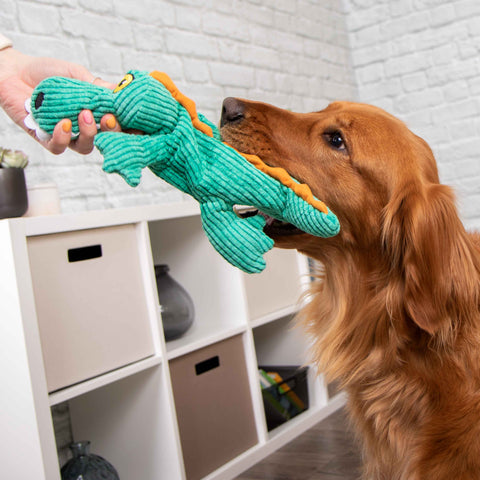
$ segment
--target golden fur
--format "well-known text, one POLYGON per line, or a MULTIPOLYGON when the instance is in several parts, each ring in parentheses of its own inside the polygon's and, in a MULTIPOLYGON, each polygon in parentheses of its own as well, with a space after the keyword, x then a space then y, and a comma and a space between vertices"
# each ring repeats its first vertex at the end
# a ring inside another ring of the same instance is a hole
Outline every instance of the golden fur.
POLYGON ((259 155, 268 165, 284 167, 294 177, 310 186, 315 196, 323 201, 339 216, 341 233, 330 240, 302 234, 274 237, 278 247, 298 249, 323 264, 321 280, 313 289, 313 299, 301 314, 302 321, 314 339, 314 358, 329 380, 339 380, 348 394, 348 408, 364 449, 364 480, 480 480, 480 265, 479 236, 466 233, 457 213, 451 189, 439 183, 436 164, 429 146, 396 118, 375 107, 339 101, 322 111, 308 114, 293 113, 266 104, 236 100, 237 114, 223 120, 222 135, 239 151, 259 155))

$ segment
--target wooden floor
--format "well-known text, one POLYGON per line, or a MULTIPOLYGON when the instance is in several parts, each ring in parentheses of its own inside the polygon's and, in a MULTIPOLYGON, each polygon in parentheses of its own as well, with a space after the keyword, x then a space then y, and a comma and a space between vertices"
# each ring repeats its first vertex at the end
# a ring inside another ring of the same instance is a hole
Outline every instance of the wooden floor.
POLYGON ((339 410, 279 450, 239 476, 236 480, 358 480, 360 476, 360 456, 351 434, 348 429, 344 411, 339 410))

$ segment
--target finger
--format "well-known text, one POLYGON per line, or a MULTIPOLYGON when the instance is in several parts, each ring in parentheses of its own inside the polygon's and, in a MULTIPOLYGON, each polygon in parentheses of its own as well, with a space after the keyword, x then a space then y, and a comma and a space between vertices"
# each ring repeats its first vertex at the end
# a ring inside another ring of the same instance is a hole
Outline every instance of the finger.
POLYGON ((54 154, 60 154, 64 152, 69 145, 71 140, 72 124, 71 120, 65 118, 56 125, 51 139, 45 144, 46 148, 54 154))
POLYGON ((100 124, 102 132, 103 131, 107 131, 120 132, 121 128, 118 122, 113 114, 107 114, 102 117, 100 124))
POLYGON ((71 142, 70 148, 81 154, 86 154, 90 153, 93 149, 94 144, 93 143, 94 138, 97 132, 97 128, 92 112, 89 110, 84 110, 78 115, 79 134, 78 138, 71 142))
POLYGON ((111 89, 113 89, 117 86, 115 84, 108 82, 104 80, 99 77, 96 77, 90 82, 96 85, 111 89))

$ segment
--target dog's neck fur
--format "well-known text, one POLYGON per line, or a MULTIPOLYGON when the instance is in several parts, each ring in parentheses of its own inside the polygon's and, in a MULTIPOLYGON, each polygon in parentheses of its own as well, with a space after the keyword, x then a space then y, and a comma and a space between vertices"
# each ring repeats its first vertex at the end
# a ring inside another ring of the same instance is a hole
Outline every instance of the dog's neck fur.
POLYGON ((396 370, 408 360, 405 356, 418 356, 424 361, 435 361, 439 351, 443 354, 451 350, 458 356, 459 348, 478 347, 480 353, 480 264, 480 236, 467 234, 465 240, 474 259, 464 259, 471 264, 474 288, 472 302, 476 302, 478 315, 474 318, 465 318, 460 308, 450 312, 448 335, 443 332, 433 336, 415 324, 401 305, 401 285, 391 286, 396 281, 380 247, 359 252, 344 245, 340 248, 333 245, 309 246, 301 251, 320 262, 319 281, 315 283, 311 291, 311 300, 300 316, 310 333, 320 340, 314 356, 328 377, 339 380, 346 386, 363 381, 368 377, 376 377, 379 373, 391 368, 396 370), (394 289, 399 300, 392 299, 394 289))
MULTIPOLYGON (((353 250, 327 247, 318 252, 304 252, 322 261, 323 269, 319 276, 320 281, 313 287, 311 300, 301 313, 300 320, 317 340, 314 344, 313 357, 328 380, 338 380, 350 397, 350 413, 358 431, 362 432, 366 457, 365 478, 385 478, 377 475, 378 458, 384 457, 382 472, 390 471, 390 480, 412 479, 408 476, 397 477, 397 472, 410 472, 409 462, 421 462, 421 459, 411 459, 409 453, 414 445, 425 440, 418 435, 433 408, 442 409, 453 425, 461 423, 460 412, 476 407, 480 416, 480 316, 467 322, 460 320, 461 314, 451 320, 458 323, 448 340, 435 338, 415 325, 407 316, 388 310, 391 279, 381 254, 370 252, 357 253, 353 250), (448 385, 456 385, 444 407, 442 398, 437 393, 449 391, 448 385), (374 452, 368 449, 379 445, 380 438, 385 448, 374 452), (457 399, 455 412, 451 408, 453 396, 457 399), (377 458, 375 465, 369 465, 368 457, 377 458)), ((436 446, 426 447, 425 456, 432 456, 436 446)), ((475 431, 480 437, 480 426, 475 431)), ((428 474, 423 478, 434 478, 428 474)), ((480 448, 473 453, 480 454, 480 448)))
POLYGON ((307 324, 307 330, 322 340, 315 344, 319 347, 314 351, 315 359, 329 378, 341 381, 344 387, 364 381, 368 377, 375 376, 385 369, 387 363, 392 362, 394 367, 398 361, 398 352, 403 343, 402 331, 405 327, 391 318, 387 309, 387 293, 382 294, 386 280, 381 270, 372 265, 381 261, 370 254, 357 255, 353 252, 344 250, 340 253, 333 248, 322 252, 321 259, 323 266, 319 275, 319 282, 313 285, 311 301, 302 312, 301 317, 307 324), (368 311, 368 318, 363 317, 368 311))

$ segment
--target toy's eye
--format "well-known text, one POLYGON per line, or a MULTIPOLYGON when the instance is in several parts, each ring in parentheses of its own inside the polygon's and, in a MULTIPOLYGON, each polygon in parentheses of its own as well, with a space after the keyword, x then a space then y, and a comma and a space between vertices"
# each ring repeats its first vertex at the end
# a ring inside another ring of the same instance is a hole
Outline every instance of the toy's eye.
POLYGON ((117 93, 129 85, 134 80, 134 76, 131 74, 126 74, 122 80, 120 82, 115 88, 113 91, 113 93, 117 93))

